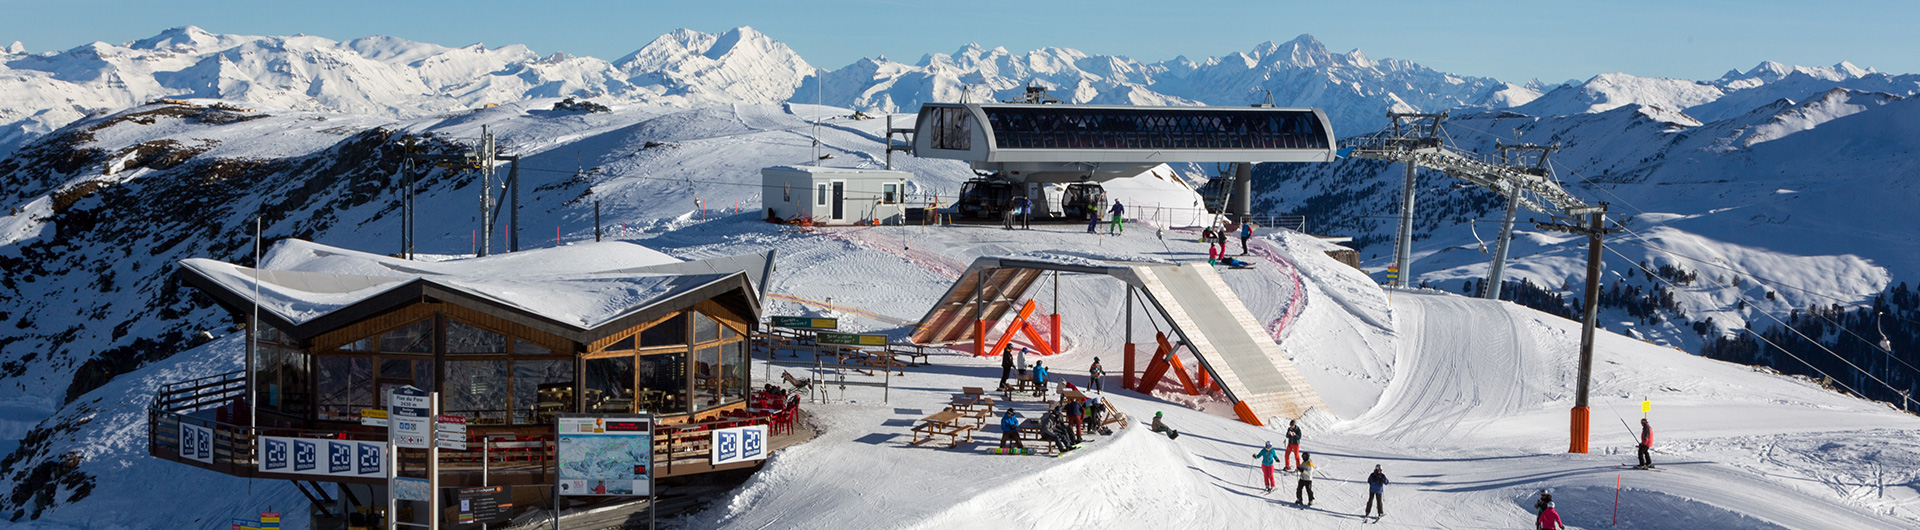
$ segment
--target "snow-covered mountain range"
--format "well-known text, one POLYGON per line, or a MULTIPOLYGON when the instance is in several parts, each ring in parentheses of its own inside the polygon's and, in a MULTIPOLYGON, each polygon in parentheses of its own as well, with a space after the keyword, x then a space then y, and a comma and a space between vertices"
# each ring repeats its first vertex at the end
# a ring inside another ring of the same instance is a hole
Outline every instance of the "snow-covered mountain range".
MULTIPOLYGON (((402 137, 443 149, 489 125, 510 152, 525 155, 527 239, 557 244, 591 237, 593 202, 603 203, 608 224, 679 256, 694 257, 792 241, 794 236, 746 227, 759 204, 757 168, 812 160, 809 120, 826 118, 818 137, 835 165, 876 166, 885 157, 880 120, 854 120, 854 113, 912 112, 921 102, 1014 97, 1032 83, 1074 103, 1237 105, 1261 101, 1326 108, 1344 136, 1373 130, 1387 111, 1451 111, 1452 140, 1467 150, 1490 151, 1497 142, 1559 143, 1555 171, 1579 196, 1612 204, 1634 233, 1621 235, 1607 259, 1610 282, 1652 289, 1657 281, 1634 273, 1636 263, 1676 266, 1699 276, 1672 294, 1679 316, 1651 319, 1611 307, 1602 321, 1613 332, 1694 351, 1704 340, 1814 305, 1866 303, 1895 284, 1920 279, 1920 240, 1903 213, 1920 198, 1920 76, 1887 74, 1847 64, 1810 68, 1769 63, 1704 82, 1607 74, 1564 85, 1518 84, 1437 72, 1413 62, 1331 52, 1309 36, 1197 61, 1183 58, 1151 63, 1054 47, 1020 54, 972 45, 907 64, 874 57, 832 71, 814 68, 781 43, 747 27, 716 34, 678 30, 617 61, 533 52, 521 46, 453 48, 380 36, 341 42, 318 38, 217 35, 186 26, 122 46, 98 43, 61 52, 31 53, 16 43, 0 56, 0 314, 0 440, 21 444, 5 460, 0 518, 49 518, 83 527, 88 479, 139 449, 133 436, 95 444, 76 438, 89 420, 133 430, 152 384, 226 362, 169 358, 231 330, 223 315, 166 276, 173 261, 191 256, 248 263, 251 218, 264 213, 267 239, 295 237, 382 253, 398 244, 394 183, 402 137), (583 97, 615 107, 607 113, 555 110, 561 97, 583 97), (1712 318, 1717 328, 1705 333, 1689 326, 1712 318), (702 213, 733 223, 708 226, 702 213)), ((1400 168, 1346 159, 1329 165, 1261 165, 1256 210, 1307 214, 1314 232, 1353 236, 1376 280, 1390 250, 1400 168)), ((1499 199, 1430 174, 1423 178, 1414 273, 1452 292, 1483 275, 1499 199)), ((423 252, 452 255, 472 252, 474 181, 437 171, 421 183, 423 252)), ((1523 214, 1513 276, 1566 295, 1581 276, 1582 240, 1529 227, 1523 214)), ((894 157, 924 191, 950 194, 973 173, 959 162, 894 157)), ((815 248, 794 260, 841 260, 849 273, 893 256, 865 246, 857 260, 815 248)), ((874 304, 917 308, 910 294, 886 294, 874 304)), ((230 340, 195 352, 232 356, 230 340)), ((912 237, 876 230, 869 237, 912 237)))

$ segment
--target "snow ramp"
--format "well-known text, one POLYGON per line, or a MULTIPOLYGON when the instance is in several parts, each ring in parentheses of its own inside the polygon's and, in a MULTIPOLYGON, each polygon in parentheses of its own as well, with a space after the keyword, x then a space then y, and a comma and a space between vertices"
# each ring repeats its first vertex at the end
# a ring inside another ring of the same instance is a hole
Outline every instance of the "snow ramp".
POLYGON ((1000 327, 981 323, 997 323, 1029 296, 1044 273, 1097 274, 1118 278, 1141 293, 1144 304, 1171 327, 1171 338, 1185 345, 1232 402, 1241 420, 1256 425, 1268 425, 1276 419, 1296 419, 1315 407, 1326 408, 1322 400, 1270 336, 1264 326, 1225 283, 1212 266, 1202 263, 1178 264, 1025 256, 977 259, 924 316, 911 338, 916 344, 943 345, 973 340, 977 351, 986 351, 982 329, 995 330, 1000 327))
POLYGON ((1257 425, 1273 424, 1275 419, 1296 419, 1314 407, 1325 408, 1325 404, 1265 330, 1264 324, 1256 318, 1224 282, 1212 266, 1201 264, 1185 264, 1174 266, 1130 266, 1131 278, 1123 278, 1146 294, 1146 298, 1172 325, 1173 332, 1190 347, 1193 354, 1235 404, 1235 409, 1243 421, 1257 425))

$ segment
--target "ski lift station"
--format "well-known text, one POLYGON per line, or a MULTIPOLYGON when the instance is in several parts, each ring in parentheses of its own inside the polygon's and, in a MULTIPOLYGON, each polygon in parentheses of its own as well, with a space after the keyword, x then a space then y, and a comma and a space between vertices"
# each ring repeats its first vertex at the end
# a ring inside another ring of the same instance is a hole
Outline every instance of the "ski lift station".
MULTIPOLYGON (((322 513, 381 512, 394 474, 436 477, 441 508, 451 507, 454 489, 502 486, 509 507, 552 506, 564 453, 555 427, 570 415, 645 416, 650 423, 626 423, 651 439, 652 451, 631 456, 655 478, 755 467, 762 461, 716 459, 710 438, 727 429, 760 429, 766 453, 791 444, 797 405, 758 394, 747 359, 773 258, 772 251, 687 262, 626 242, 588 243, 443 262, 412 261, 287 239, 274 247, 258 269, 207 259, 183 259, 174 274, 250 326, 248 369, 161 386, 149 410, 149 451, 155 457, 234 476, 294 481, 322 513), (411 446, 403 442, 402 399, 410 388, 431 405, 439 427, 411 446)), ((422 507, 395 516, 422 522, 433 512, 422 507)))
POLYGON ((762 169, 762 201, 767 221, 783 221, 808 220, 814 225, 900 224, 904 220, 905 206, 903 196, 912 174, 903 171, 809 166, 775 166, 762 169))

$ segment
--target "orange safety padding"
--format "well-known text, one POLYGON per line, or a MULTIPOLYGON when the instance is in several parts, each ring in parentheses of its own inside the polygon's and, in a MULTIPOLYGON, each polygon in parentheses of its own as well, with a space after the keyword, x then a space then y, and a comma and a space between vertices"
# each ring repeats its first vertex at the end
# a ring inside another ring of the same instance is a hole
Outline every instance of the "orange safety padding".
POLYGON ((1123 375, 1123 388, 1134 388, 1136 345, 1132 343, 1124 344, 1123 375))
POLYGON ((1197 376, 1196 385, 1201 391, 1206 391, 1215 387, 1213 379, 1203 365, 1195 368, 1197 376))
POLYGON ((1182 384, 1185 391, 1190 395, 1199 395, 1200 393, 1191 376, 1188 375, 1187 370, 1182 362, 1177 355, 1169 354, 1167 357, 1172 367, 1173 371, 1182 384))
POLYGON ((1041 355, 1050 356, 1056 354, 1055 350, 1046 343, 1032 324, 1024 321, 1015 324, 1020 333, 1026 337, 1033 345, 1037 349, 1041 355))
POLYGON ((1008 328, 995 343, 987 355, 991 357, 1000 355, 1013 338, 1019 328, 1023 326, 1036 307, 1034 301, 1029 299, 1008 328))
POLYGON ((1133 388, 1144 393, 1150 393, 1164 375, 1170 366, 1166 359, 1171 354, 1171 347, 1165 340, 1164 335, 1160 335, 1160 346, 1149 362, 1137 386, 1133 388))
POLYGON ((985 340, 987 329, 987 323, 983 320, 976 320, 974 324, 974 352, 976 356, 989 356, 985 348, 985 340))
POLYGON ((1572 408, 1571 423, 1570 428, 1571 436, 1569 453, 1589 453, 1589 437, 1590 417, 1588 407, 1578 406, 1572 408))
POLYGON ((1244 422, 1256 426, 1264 426, 1264 423, 1259 418, 1244 401, 1236 401, 1234 404, 1234 410, 1239 418, 1244 422))
MULTIPOLYGON (((1061 337, 1062 333, 1061 318, 1057 312, 1051 314, 1051 330, 1050 328, 1051 335, 1050 346, 1052 351, 1057 352, 1061 352, 1061 337)), ((1058 307, 1053 310, 1057 311, 1058 307)))

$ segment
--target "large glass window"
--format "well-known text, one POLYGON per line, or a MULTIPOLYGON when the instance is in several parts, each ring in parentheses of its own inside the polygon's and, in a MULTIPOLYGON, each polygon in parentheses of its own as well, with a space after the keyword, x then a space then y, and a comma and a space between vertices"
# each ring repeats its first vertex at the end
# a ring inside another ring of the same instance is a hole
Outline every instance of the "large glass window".
POLYGON ((441 408, 448 414, 465 416, 470 424, 503 424, 508 421, 509 381, 509 362, 504 360, 486 361, 454 361, 446 363, 446 385, 442 394, 444 402, 441 408))
POLYGON ((516 339, 513 347, 514 353, 519 355, 540 354, 548 354, 553 353, 547 348, 531 342, 516 339))
POLYGON ((972 116, 968 109, 961 107, 938 107, 932 109, 933 129, 932 147, 936 149, 957 150, 971 150, 971 122, 972 116))
POLYGON ((312 411, 312 376, 309 366, 310 356, 302 350, 282 348, 280 356, 280 410, 292 414, 305 414, 312 411))
POLYGON ((410 353, 432 353, 433 339, 433 319, 426 319, 385 333, 381 338, 381 351, 387 352, 410 353))
POLYGON ((283 362, 284 350, 274 345, 266 343, 256 343, 256 354, 254 366, 255 373, 254 384, 258 384, 260 406, 274 410, 280 410, 282 401, 283 386, 280 376, 283 362))
POLYGON ((713 341, 719 339, 719 329, 721 326, 713 319, 701 313, 694 312, 694 341, 697 343, 713 341))
POLYGON ((447 353, 493 353, 502 354, 506 353, 507 341, 505 336, 471 325, 455 320, 447 320, 447 353))
POLYGON ((744 355, 744 342, 734 342, 721 345, 721 371, 722 403, 744 400, 748 389, 748 370, 749 366, 744 355))
POLYGON ((1098 109, 1055 106, 1024 106, 1020 107, 990 107, 985 110, 997 147, 1027 149, 1325 149, 1328 143, 1318 117, 1307 111, 1202 109, 1098 109))
POLYGON ((434 382, 433 361, 427 360, 385 358, 380 361, 378 377, 379 387, 378 401, 381 408, 386 408, 386 396, 393 389, 408 385, 431 392, 435 389, 434 382))
POLYGON ((659 414, 671 414, 688 412, 688 388, 686 358, 686 353, 644 355, 639 358, 640 408, 659 414))
POLYGON ((348 421, 357 420, 361 409, 373 407, 372 361, 368 358, 358 357, 322 356, 317 359, 319 419, 348 421))
POLYGON ((634 370, 634 359, 630 356, 623 356, 586 360, 585 387, 585 400, 588 412, 632 412, 635 375, 634 370))
POLYGON ((694 399, 696 409, 705 409, 719 404, 719 390, 721 386, 720 348, 716 345, 695 350, 694 399))
POLYGON ((653 326, 641 332, 640 337, 640 348, 650 347, 686 344, 686 313, 682 312, 667 320, 653 326))
POLYGON ((555 413, 571 411, 574 373, 572 362, 563 360, 545 361, 513 361, 513 424, 551 424, 555 413))

